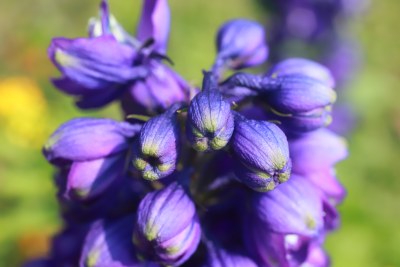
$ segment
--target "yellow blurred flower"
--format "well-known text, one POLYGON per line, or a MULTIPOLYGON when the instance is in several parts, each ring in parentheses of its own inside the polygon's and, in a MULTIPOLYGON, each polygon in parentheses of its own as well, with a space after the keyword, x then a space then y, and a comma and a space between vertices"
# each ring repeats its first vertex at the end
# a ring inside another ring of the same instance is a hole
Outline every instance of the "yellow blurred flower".
POLYGON ((35 82, 26 77, 10 77, 0 81, 0 117, 1 127, 0 129, 11 142, 26 147, 37 148, 41 146, 46 138, 47 130, 47 104, 41 90, 35 82))

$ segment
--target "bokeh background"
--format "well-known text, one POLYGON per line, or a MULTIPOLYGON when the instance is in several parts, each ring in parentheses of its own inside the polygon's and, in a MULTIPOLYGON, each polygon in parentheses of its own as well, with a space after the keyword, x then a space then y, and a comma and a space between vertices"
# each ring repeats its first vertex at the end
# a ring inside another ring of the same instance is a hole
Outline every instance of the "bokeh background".
MULTIPOLYGON (((41 146, 52 131, 68 119, 80 116, 101 116, 118 118, 118 107, 112 105, 100 111, 84 112, 75 108, 72 99, 55 90, 49 82, 49 77, 57 76, 57 72, 47 58, 46 50, 51 38, 55 36, 77 37, 85 35, 88 18, 97 14, 97 1, 61 0, 21 0, 17 1, 3 0, 0 4, 0 266, 18 266, 25 260, 44 255, 48 248, 50 237, 60 228, 52 176, 52 168, 45 161, 41 154, 41 146)), ((372 0, 367 10, 349 22, 349 32, 360 44, 363 56, 363 65, 344 93, 358 114, 358 123, 348 138, 350 157, 338 166, 339 177, 348 190, 348 197, 340 208, 343 220, 341 229, 328 238, 327 248, 332 257, 333 266, 380 266, 389 267, 400 266, 400 51, 400 26, 400 0, 372 0)), ((238 17, 252 18, 262 22, 267 20, 268 16, 256 0, 221 0, 215 1, 193 0, 170 0, 172 15, 172 25, 169 54, 175 63, 175 67, 186 79, 195 84, 199 84, 202 69, 210 66, 215 55, 214 38, 217 27, 227 19, 238 17)), ((141 4, 140 0, 111 0, 112 11, 127 30, 134 31, 141 4)))

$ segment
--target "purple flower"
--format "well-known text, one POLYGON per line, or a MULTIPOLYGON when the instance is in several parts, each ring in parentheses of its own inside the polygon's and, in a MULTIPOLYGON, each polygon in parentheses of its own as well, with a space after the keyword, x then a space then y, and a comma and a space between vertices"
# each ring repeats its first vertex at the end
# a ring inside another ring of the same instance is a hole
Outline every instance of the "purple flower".
POLYGON ((119 96, 122 92, 122 87, 128 83, 138 79, 142 79, 148 75, 147 69, 141 66, 133 66, 133 63, 137 56, 137 52, 132 47, 119 43, 113 36, 105 35, 94 38, 79 38, 75 39, 57 38, 53 39, 48 51, 50 57, 55 65, 62 73, 62 77, 53 80, 54 84, 61 90, 66 93, 78 97, 77 104, 80 108, 95 108, 107 104, 119 96))
POLYGON ((180 131, 176 111, 181 106, 178 104, 171 107, 168 111, 161 115, 154 117, 144 124, 137 139, 133 148, 133 163, 136 169, 140 171, 144 179, 151 180, 155 180, 163 178, 171 174, 175 170, 180 146, 180 131))
POLYGON ((130 140, 140 131, 141 125, 134 125, 124 122, 119 122, 107 119, 80 118, 82 119, 74 119, 64 124, 52 134, 42 150, 47 160, 59 167, 68 170, 65 174, 66 183, 65 194, 69 197, 85 200, 92 199, 100 195, 112 185, 123 173, 123 167, 125 162, 126 152, 130 145, 130 140))
POLYGON ((217 47, 218 53, 214 68, 217 70, 222 67, 222 68, 227 67, 231 69, 239 69, 253 66, 261 64, 265 61, 268 55, 268 48, 265 42, 265 34, 263 26, 256 22, 243 19, 236 19, 229 21, 222 25, 218 32, 217 39, 217 47))
POLYGON ((248 120, 241 116, 235 116, 235 129, 232 137, 231 144, 235 157, 238 163, 234 168, 235 173, 238 179, 253 189, 262 192, 273 190, 277 185, 288 180, 290 175, 291 165, 289 157, 288 143, 285 134, 275 124, 264 121, 248 120))
POLYGON ((137 226, 135 230, 133 239, 142 256, 150 260, 154 260, 163 264, 174 266, 179 266, 189 258, 194 252, 199 244, 201 231, 199 221, 197 217, 195 205, 182 186, 179 183, 175 182, 160 190, 148 194, 144 197, 139 206, 137 216, 137 226))
POLYGON ((188 138, 194 148, 199 151, 214 150, 219 150, 226 146, 232 135, 234 127, 234 122, 230 104, 224 100, 223 96, 218 90, 218 86, 216 78, 211 72, 205 73, 203 84, 203 91, 196 95, 189 105, 186 129, 188 138))

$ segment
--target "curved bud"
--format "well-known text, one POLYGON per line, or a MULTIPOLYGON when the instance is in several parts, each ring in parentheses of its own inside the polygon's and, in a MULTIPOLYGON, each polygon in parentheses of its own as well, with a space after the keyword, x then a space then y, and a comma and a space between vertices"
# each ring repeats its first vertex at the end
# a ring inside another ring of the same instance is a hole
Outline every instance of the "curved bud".
POLYGON ((266 99, 272 110, 276 116, 283 119, 280 119, 289 130, 298 131, 310 131, 330 124, 332 120, 331 115, 332 106, 336 99, 336 94, 334 90, 319 81, 309 77, 301 75, 288 75, 270 79, 264 87, 268 88, 265 93, 266 99))
POLYGON ((264 121, 248 120, 241 116, 235 116, 235 127, 231 142, 231 146, 238 163, 235 167, 234 171, 238 179, 256 191, 269 191, 273 189, 279 184, 288 180, 290 175, 291 165, 289 154, 288 143, 285 134, 275 124, 264 121))
POLYGON ((330 108, 336 99, 336 94, 334 90, 317 80, 303 75, 288 75, 286 76, 279 76, 275 78, 271 78, 266 84, 265 87, 270 88, 275 88, 275 90, 268 90, 268 103, 277 111, 284 114, 303 115, 309 115, 315 111, 319 111, 319 109, 323 109, 330 108))
POLYGON ((300 176, 292 175, 290 180, 273 191, 263 194, 255 194, 252 201, 252 207, 255 211, 255 215, 267 228, 276 233, 289 234, 297 234, 311 237, 318 235, 323 228, 324 224, 324 215, 321 197, 317 188, 306 179, 300 176))
POLYGON ((161 53, 165 53, 167 46, 168 38, 169 34, 170 20, 170 12, 167 0, 147 0, 143 2, 143 6, 140 20, 138 26, 137 33, 137 37, 139 41, 144 42, 151 38, 155 40, 154 48, 157 52, 161 53))
POLYGON ((139 206, 137 214, 137 226, 134 233, 133 240, 142 257, 168 265, 178 266, 187 260, 195 251, 199 243, 201 230, 195 206, 183 187, 179 183, 175 182, 163 189, 149 193, 144 197, 139 206))
POLYGON ((285 60, 284 60, 275 65, 268 71, 267 75, 270 77, 276 77, 290 75, 303 75, 317 80, 327 85, 328 87, 333 88, 335 87, 335 81, 329 69, 321 64, 314 61, 302 58, 290 58, 285 60))
POLYGON ((148 265, 140 262, 135 256, 135 249, 130 237, 133 231, 134 220, 133 217, 127 217, 116 221, 104 221, 104 220, 93 223, 89 232, 86 237, 80 260, 79 267, 102 267, 106 266, 127 267, 139 267, 150 266, 154 267, 159 266, 156 264, 148 263, 148 265))
POLYGON ((187 118, 187 123, 186 127, 188 139, 196 150, 200 151, 213 150, 219 150, 226 146, 232 135, 234 127, 234 122, 230 104, 224 100, 222 94, 218 91, 217 78, 209 72, 205 74, 203 82, 203 91, 197 94, 191 102, 189 106, 187 118))
POLYGON ((119 122, 109 119, 85 118, 79 118, 70 120, 59 127, 50 137, 44 146, 43 152, 47 160, 54 163, 60 160, 73 161, 85 161, 97 159, 109 156, 120 152, 128 148, 129 144, 128 140, 136 135, 140 131, 141 125, 133 125, 126 122, 119 122))
POLYGON ((265 41, 265 34, 263 26, 256 22, 243 19, 237 19, 226 22, 219 30, 217 37, 217 47, 218 53, 215 65, 215 67, 226 66, 232 69, 239 69, 253 66, 261 64, 265 61, 268 55, 268 48, 265 41))
POLYGON ((168 111, 161 115, 154 117, 145 123, 142 128, 133 148, 133 163, 136 169, 140 171, 143 177, 148 180, 156 180, 168 176, 175 170, 179 151, 179 137, 180 133, 179 129, 179 125, 175 111, 176 112, 180 105, 173 105, 168 111))

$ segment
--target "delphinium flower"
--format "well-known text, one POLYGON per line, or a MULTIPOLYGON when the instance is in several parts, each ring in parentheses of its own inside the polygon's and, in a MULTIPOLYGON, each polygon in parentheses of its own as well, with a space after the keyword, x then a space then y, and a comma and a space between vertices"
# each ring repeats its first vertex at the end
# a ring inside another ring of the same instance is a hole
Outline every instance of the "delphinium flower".
POLYGON ((89 27, 89 37, 75 39, 55 38, 50 47, 50 56, 62 73, 62 78, 55 81, 58 88, 77 97, 80 108, 99 107, 112 101, 123 102, 125 121, 97 118, 78 118, 65 123, 51 135, 43 150, 46 159, 58 169, 55 176, 64 229, 54 237, 48 257, 30 262, 26 266, 98 267, 181 266, 200 267, 329 266, 329 258, 323 247, 325 237, 338 227, 340 222, 336 206, 342 202, 346 192, 335 175, 334 165, 347 156, 346 145, 342 138, 325 128, 331 121, 331 108, 335 101, 334 80, 328 69, 313 61, 302 59, 293 59, 280 62, 264 73, 252 74, 238 71, 264 63, 268 53, 264 30, 257 22, 240 19, 230 21, 221 26, 216 38, 217 54, 210 70, 205 71, 200 91, 190 100, 186 82, 164 63, 169 27, 169 8, 166 0, 145 0, 136 38, 128 34, 111 14, 106 0, 100 3, 100 19, 91 19, 89 27))
POLYGON ((352 36, 348 29, 352 19, 361 14, 366 8, 368 4, 369 0, 342 0, 320 1, 296 0, 283 0, 279 1, 271 0, 260 0, 271 12, 271 33, 269 37, 271 48, 271 58, 274 63, 285 59, 295 57, 310 57, 324 65, 329 69, 337 84, 336 88, 339 92, 338 103, 333 111, 337 118, 332 124, 330 128, 339 133, 348 133, 353 126, 356 117, 350 105, 346 99, 343 89, 348 88, 360 66, 361 61, 360 52, 357 42, 352 36))

